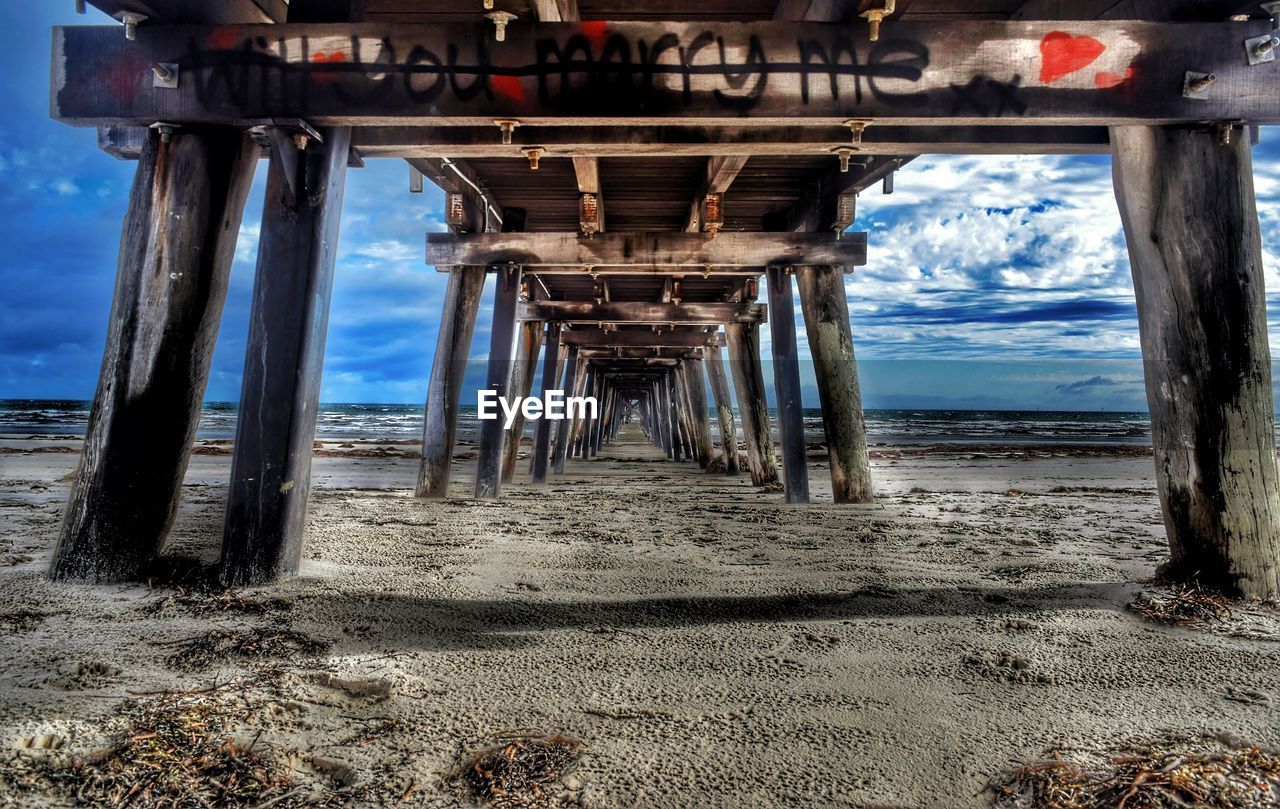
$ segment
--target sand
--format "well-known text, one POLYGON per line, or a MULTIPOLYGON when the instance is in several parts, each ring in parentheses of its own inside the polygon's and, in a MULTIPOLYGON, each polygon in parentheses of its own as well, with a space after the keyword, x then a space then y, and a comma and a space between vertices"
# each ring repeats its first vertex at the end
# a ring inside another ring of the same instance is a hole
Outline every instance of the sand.
MULTIPOLYGON (((1280 745, 1280 622, 1267 609, 1247 610, 1214 631, 1157 626, 1124 609, 1166 555, 1150 458, 1130 454, 950 448, 878 451, 874 466, 879 498, 873 506, 833 506, 821 458, 810 464, 815 504, 793 507, 739 479, 667 462, 631 432, 595 462, 571 461, 566 475, 537 490, 521 475, 497 503, 470 500, 472 463, 455 464, 454 500, 425 502, 412 499, 413 447, 382 443, 379 457, 354 457, 330 441, 317 459, 303 577, 244 597, 279 596, 261 615, 201 609, 176 599, 172 586, 54 586, 43 579, 76 458, 76 441, 46 439, 0 440, 0 615, 35 614, 0 625, 0 748, 17 748, 42 737, 64 739, 62 752, 101 747, 104 723, 129 692, 200 688, 242 677, 248 692, 244 732, 288 756, 301 784, 333 784, 332 759, 348 767, 338 775, 364 805, 444 806, 458 805, 457 793, 441 780, 463 754, 513 733, 567 733, 587 745, 580 766, 553 790, 560 803, 593 807, 986 806, 983 786, 992 775, 1055 746, 1106 748, 1127 742, 1215 735, 1280 745), (328 650, 186 671, 167 659, 186 640, 215 628, 291 629, 331 645, 328 650), (273 688, 255 690, 254 677, 276 665, 273 688), (374 693, 353 693, 342 681, 375 683, 374 693)), ((230 457, 209 449, 193 458, 169 553, 215 561, 230 457)), ((0 800, 39 805, 44 798, 9 794, 0 800)))

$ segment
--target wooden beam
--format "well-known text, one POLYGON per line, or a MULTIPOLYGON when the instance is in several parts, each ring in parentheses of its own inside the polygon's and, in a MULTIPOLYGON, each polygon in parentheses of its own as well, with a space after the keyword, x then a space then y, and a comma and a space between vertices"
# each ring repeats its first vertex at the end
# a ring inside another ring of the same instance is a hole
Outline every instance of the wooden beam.
POLYGON ((606 229, 604 201, 601 192, 599 165, 598 158, 591 156, 574 155, 572 159, 576 178, 580 194, 589 194, 595 196, 597 212, 595 224, 595 232, 602 232, 606 229))
POLYGON ((427 264, 445 268, 463 265, 506 265, 512 262, 531 270, 545 266, 688 267, 700 271, 705 267, 749 266, 756 267, 774 264, 831 264, 849 267, 866 264, 867 234, 852 233, 838 239, 833 233, 789 233, 723 232, 719 234, 685 233, 608 233, 589 238, 576 233, 538 232, 513 234, 494 233, 459 236, 435 233, 427 235, 427 264))
POLYGON ((544 23, 555 22, 572 22, 580 19, 578 0, 532 0, 533 9, 539 20, 544 23))
POLYGON ((89 4, 117 20, 125 13, 141 14, 147 18, 141 25, 174 24, 244 24, 284 22, 288 8, 287 0, 221 0, 217 3, 206 0, 89 0, 89 4))
POLYGON ((1113 131, 1115 184, 1134 277, 1158 488, 1171 555, 1166 571, 1171 577, 1266 600, 1280 596, 1280 480, 1277 475, 1271 360, 1268 343, 1262 248, 1249 145, 1239 132, 1228 147, 1211 131, 1139 127, 1113 131))
POLYGON ((444 498, 447 494, 452 465, 458 413, 473 333, 485 279, 484 268, 458 268, 451 274, 445 294, 425 407, 422 454, 415 494, 423 498, 444 498))
POLYGON ((760 354, 759 324, 727 324, 725 330, 731 368, 748 456, 753 485, 761 486, 778 481, 778 476, 760 354))
POLYGON ((779 0, 773 19, 780 21, 837 22, 842 20, 850 5, 849 0, 779 0))
MULTIPOLYGON (((851 166, 849 172, 841 172, 834 166, 825 173, 808 193, 788 209, 769 215, 765 220, 765 226, 773 231, 796 232, 840 232, 847 224, 840 216, 840 197, 855 197, 861 192, 878 183, 910 161, 910 156, 895 157, 873 157, 859 158, 859 162, 851 166)), ((847 204, 854 205, 856 200, 849 199, 847 204)), ((798 264, 809 262, 792 262, 798 264)))
POLYGON ((50 577, 56 580, 105 583, 141 579, 164 543, 176 515, 184 477, 199 419, 242 215, 258 157, 257 146, 238 130, 216 129, 175 133, 166 144, 155 130, 149 133, 137 166, 121 237, 119 262, 103 360, 83 446, 52 561, 50 577))
POLYGON ((694 197, 691 204, 685 231, 693 233, 702 232, 704 228, 703 219, 703 202, 706 195, 716 193, 724 194, 728 190, 733 181, 745 166, 749 158, 745 156, 721 156, 709 158, 704 179, 699 191, 694 197))
POLYGON ((273 156, 270 161, 251 310, 219 569, 220 582, 229 587, 264 584, 297 574, 302 555, 311 473, 311 463, 329 311, 349 153, 350 129, 332 128, 321 130, 324 140, 298 155, 299 165, 273 156), (300 179, 296 199, 286 173, 296 165, 300 179))
POLYGON ((723 362, 723 353, 720 346, 711 346, 707 352, 707 371, 716 408, 721 441, 721 446, 726 475, 735 476, 739 474, 737 431, 728 381, 723 362))
MULTIPOLYGON (((551 464, 552 470, 558 474, 563 474, 571 436, 571 423, 567 418, 558 422, 556 428, 556 437, 552 453, 551 464)), ((579 364, 578 359, 579 348, 574 345, 569 345, 567 353, 563 378, 561 382, 561 389, 567 391, 572 395, 579 396, 578 389, 579 378, 585 371, 585 362, 579 364)))
POLYGON ((463 198, 465 222, 454 229, 461 233, 484 233, 491 227, 496 230, 502 225, 501 204, 484 186, 482 177, 464 160, 446 157, 436 158, 411 158, 407 160, 410 165, 447 194, 461 194, 463 198))
POLYGON ((518 320, 558 321, 572 323, 619 323, 673 325, 716 325, 726 323, 760 323, 767 319, 766 308, 758 304, 716 302, 704 303, 684 302, 680 304, 649 302, 606 302, 597 304, 593 301, 538 301, 521 304, 517 313, 518 320))
POLYGON ((657 347, 697 347, 715 345, 724 345, 723 333, 701 331, 664 329, 660 332, 630 330, 624 331, 608 331, 595 327, 586 327, 580 326, 562 332, 561 339, 565 344, 596 348, 657 347))
POLYGON ((1011 17, 1017 20, 1053 20, 1058 21, 1103 19, 1118 20, 1187 21, 1211 22, 1224 20, 1237 13, 1251 14, 1261 19, 1260 4, 1255 0, 1028 0, 1011 17))
MULTIPOLYGON (((851 131, 845 126, 779 126, 757 125, 725 126, 523 126, 515 131, 516 143, 503 146, 492 124, 484 126, 402 126, 366 127, 354 130, 353 141, 364 157, 520 158, 523 145, 541 146, 549 157, 701 156, 707 157, 829 155, 837 148, 851 145, 851 131)), ((1109 154, 1108 130, 1102 126, 1002 125, 960 126, 934 125, 890 126, 878 122, 865 130, 858 155, 977 154, 1109 154)))
POLYGON ((849 26, 814 23, 608 23, 607 56, 572 22, 512 26, 501 49, 492 48, 492 27, 478 24, 348 24, 341 31, 314 25, 187 27, 146 26, 129 42, 113 27, 55 27, 51 109, 54 118, 78 125, 150 125, 158 121, 252 125, 298 117, 316 125, 492 125, 493 119, 512 118, 533 125, 568 121, 582 125, 669 123, 673 117, 688 125, 807 120, 836 126, 853 117, 886 124, 979 123, 1102 125, 1200 122, 1207 120, 1280 121, 1280 60, 1251 67, 1243 56, 1244 40, 1271 33, 1264 21, 1172 24, 1125 21, 1021 22, 967 20, 952 22, 893 22, 893 37, 874 44, 849 26), (1204 100, 1182 96, 1187 70, 1213 72, 1217 78, 1204 100), (1098 42, 1098 55, 1085 66, 1058 54, 1083 36, 1098 42), (151 64, 178 63, 181 77, 177 88, 154 87, 151 64))
POLYGON ((702 347, 636 347, 592 348, 582 347, 580 357, 594 360, 599 359, 677 359, 700 358, 702 354, 702 347))
MULTIPOLYGON (((537 359, 541 348, 544 324, 537 321, 520 322, 515 361, 511 370, 511 392, 522 400, 530 395, 536 370, 537 359)), ((513 482, 525 425, 524 411, 521 407, 517 412, 504 440, 502 462, 502 483, 513 482)))

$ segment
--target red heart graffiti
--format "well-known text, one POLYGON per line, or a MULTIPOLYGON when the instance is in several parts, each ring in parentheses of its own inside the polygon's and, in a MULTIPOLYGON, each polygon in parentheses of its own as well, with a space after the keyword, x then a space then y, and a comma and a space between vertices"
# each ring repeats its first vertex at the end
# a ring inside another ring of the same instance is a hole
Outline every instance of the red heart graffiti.
MULTIPOLYGON (((340 51, 332 52, 317 52, 311 58, 312 64, 335 63, 343 63, 347 61, 346 54, 340 51)), ((339 79, 339 73, 325 71, 323 72, 317 72, 313 74, 313 80, 319 83, 330 83, 339 79)))
POLYGON ((1050 33, 1043 38, 1040 47, 1042 54, 1042 68, 1040 76, 1041 83, 1049 84, 1086 67, 1098 59, 1106 51, 1106 46, 1096 39, 1086 35, 1076 37, 1064 32, 1056 31, 1050 33))

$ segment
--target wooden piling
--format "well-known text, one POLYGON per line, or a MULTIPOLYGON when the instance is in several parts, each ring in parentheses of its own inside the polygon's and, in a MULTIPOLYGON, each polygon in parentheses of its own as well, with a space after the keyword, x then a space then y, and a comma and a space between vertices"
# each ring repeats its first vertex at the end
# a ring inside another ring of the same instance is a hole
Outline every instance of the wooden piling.
POLYGON ((767 269, 769 297, 769 320, 771 328, 774 373, 780 436, 782 446, 783 476, 787 503, 809 502, 809 493, 797 343, 794 315, 794 298, 790 274, 785 267, 772 266, 767 269))
POLYGON ((1280 595, 1280 484, 1278 480, 1262 251, 1248 135, 1237 128, 1226 146, 1217 131, 1202 128, 1116 127, 1111 130, 1115 187, 1127 239, 1136 295, 1159 494, 1172 557, 1167 570, 1172 576, 1247 596, 1274 598, 1280 595))
MULTIPOLYGON (((542 375, 541 398, 545 405, 549 391, 557 389, 558 383, 557 373, 562 346, 560 341, 561 325, 558 321, 552 321, 546 324, 546 337, 542 375)), ((532 455, 532 482, 539 485, 545 483, 550 461, 551 433, 552 421, 546 418, 545 414, 536 422, 532 455)), ((562 419, 558 424, 564 424, 562 419)))
POLYGON ((172 524, 198 423, 241 219, 258 156, 258 147, 237 128, 192 127, 178 130, 164 143, 158 131, 147 133, 137 166, 124 223, 105 351, 82 451, 48 575, 55 580, 105 583, 140 579, 162 547, 172 524))
MULTIPOLYGON (((557 474, 563 474, 572 434, 572 422, 568 417, 557 423, 555 444, 552 456, 552 470, 557 474)), ((568 395, 576 395, 578 378, 581 374, 581 367, 578 361, 579 348, 575 345, 570 345, 565 360, 563 380, 562 384, 568 395)))
POLYGON ((707 347, 707 371, 716 408, 718 424, 721 438, 721 448, 725 464, 725 474, 736 477, 740 471, 738 457, 737 430, 728 381, 725 370, 721 348, 716 345, 707 347))
POLYGON ((218 577, 225 587, 259 584, 296 574, 301 559, 323 359, 351 137, 350 128, 321 129, 322 140, 295 154, 297 163, 274 154, 270 160, 229 489, 218 577), (290 180, 286 173, 297 164, 299 176, 290 180))
POLYGON ((678 402, 675 387, 674 372, 670 371, 663 377, 664 391, 663 389, 664 403, 667 407, 669 428, 671 439, 671 459, 678 463, 682 461, 684 456, 684 441, 681 428, 678 402))
POLYGON ((713 457, 713 442, 706 390, 706 382, 701 359, 693 358, 685 362, 690 402, 697 447, 697 458, 700 466, 704 469, 710 468, 713 457))
MULTIPOLYGON (((521 286, 521 268, 517 265, 497 266, 490 349, 487 368, 486 389, 496 391, 497 398, 509 398, 511 394, 512 362, 517 309, 521 286)), ((481 421, 475 492, 476 499, 496 498, 500 495, 502 450, 505 431, 501 418, 481 421)))
POLYGON ((840 267, 828 265, 803 265, 795 268, 798 291, 805 320, 822 412, 825 437, 827 443, 834 501, 838 503, 869 503, 873 497, 867 438, 843 274, 840 267))
POLYGON ((485 278, 485 269, 481 267, 460 267, 451 271, 445 295, 425 410, 423 445, 415 496, 426 498, 442 498, 446 496, 451 470, 460 400, 473 333, 485 278))
POLYGON ((773 449, 772 435, 761 363, 758 324, 726 324, 725 331, 731 366, 753 484, 762 486, 779 480, 773 449))
MULTIPOLYGON (((523 401, 530 395, 536 371, 537 360, 541 347, 544 323, 540 321, 522 321, 519 326, 519 334, 515 363, 512 369, 511 391, 523 401)), ((516 412, 511 428, 507 432, 504 442, 502 469, 502 481, 507 484, 513 480, 525 425, 523 410, 516 412)))

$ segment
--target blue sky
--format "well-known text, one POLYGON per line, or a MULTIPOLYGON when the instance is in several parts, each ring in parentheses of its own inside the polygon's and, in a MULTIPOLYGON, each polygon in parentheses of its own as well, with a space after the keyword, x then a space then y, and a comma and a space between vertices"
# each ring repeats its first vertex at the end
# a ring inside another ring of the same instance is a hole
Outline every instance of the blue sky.
MULTIPOLYGON (((903 169, 891 197, 874 190, 862 195, 856 229, 870 232, 870 263, 848 279, 847 290, 867 406, 1145 410, 1133 293, 1107 157, 938 157, 921 158, 903 169)), ((134 166, 97 151, 95 131, 65 127, 48 119, 49 27, 59 23, 101 23, 100 13, 77 17, 67 2, 6 3, 0 14, 7 47, 0 52, 5 116, 0 123, 0 398, 87 398, 92 395, 104 342, 119 236, 134 166)), ((425 394, 445 278, 423 264, 423 233, 442 229, 440 193, 408 194, 406 169, 400 161, 371 161, 349 176, 322 391, 324 401, 422 402, 425 394)), ((231 401, 238 397, 265 168, 261 166, 247 208, 206 398, 231 401)), ((1266 130, 1255 160, 1272 310, 1280 303, 1280 133, 1266 130)), ((489 341, 484 314, 473 343, 473 356, 483 356, 489 341)), ((801 353, 808 352, 800 319, 801 353)))

